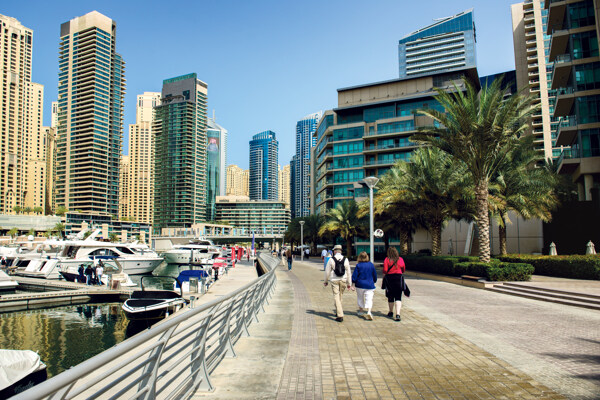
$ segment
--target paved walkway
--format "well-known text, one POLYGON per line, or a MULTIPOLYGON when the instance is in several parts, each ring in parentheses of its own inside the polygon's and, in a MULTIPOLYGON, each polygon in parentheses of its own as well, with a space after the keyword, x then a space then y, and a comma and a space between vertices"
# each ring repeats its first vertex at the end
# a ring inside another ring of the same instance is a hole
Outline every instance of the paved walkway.
POLYGON ((381 289, 376 292, 374 306, 374 321, 367 321, 356 315, 356 294, 348 291, 343 298, 345 313, 344 323, 339 323, 334 320, 331 289, 323 287, 322 263, 312 262, 295 262, 292 273, 280 266, 277 290, 265 314, 259 314, 260 323, 251 325, 251 337, 241 339, 236 346, 238 358, 225 361, 212 373, 216 391, 202 397, 225 398, 333 399, 372 399, 536 398, 550 399, 573 398, 591 399, 600 397, 599 370, 600 312, 513 297, 446 283, 415 279, 408 280, 413 296, 403 302, 402 321, 396 322, 386 318, 387 304, 381 289))

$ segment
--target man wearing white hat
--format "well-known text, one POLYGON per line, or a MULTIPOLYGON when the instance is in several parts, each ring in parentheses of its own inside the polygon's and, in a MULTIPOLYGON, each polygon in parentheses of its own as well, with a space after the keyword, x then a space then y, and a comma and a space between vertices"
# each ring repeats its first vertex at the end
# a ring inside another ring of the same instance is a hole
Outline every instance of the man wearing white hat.
POLYGON ((342 250, 341 244, 333 247, 334 256, 329 259, 326 268, 324 286, 327 286, 330 281, 333 293, 336 311, 336 321, 341 322, 343 321, 342 295, 347 287, 353 290, 351 283, 351 273, 348 259, 341 254, 342 250))

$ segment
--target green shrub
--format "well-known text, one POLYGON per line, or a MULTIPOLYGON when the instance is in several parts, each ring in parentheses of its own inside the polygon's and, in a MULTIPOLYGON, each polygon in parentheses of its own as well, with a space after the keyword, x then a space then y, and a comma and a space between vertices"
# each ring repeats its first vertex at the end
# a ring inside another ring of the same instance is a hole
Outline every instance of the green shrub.
POLYGON ((488 281, 529 281, 534 271, 534 267, 530 264, 524 263, 516 263, 498 262, 490 265, 486 272, 488 281))
POLYGON ((447 256, 424 256, 412 255, 403 257, 407 270, 438 274, 449 276, 459 276, 466 275, 483 277, 491 281, 525 281, 530 280, 534 268, 531 264, 525 263, 518 263, 502 262, 496 259, 492 259, 490 263, 483 263, 479 262, 477 257, 447 256))
POLYGON ((506 262, 519 263, 527 263, 533 266, 536 274, 549 276, 570 278, 577 279, 600 279, 600 257, 597 255, 580 255, 558 256, 543 256, 521 255, 508 255, 504 256, 500 256, 499 259, 506 262))

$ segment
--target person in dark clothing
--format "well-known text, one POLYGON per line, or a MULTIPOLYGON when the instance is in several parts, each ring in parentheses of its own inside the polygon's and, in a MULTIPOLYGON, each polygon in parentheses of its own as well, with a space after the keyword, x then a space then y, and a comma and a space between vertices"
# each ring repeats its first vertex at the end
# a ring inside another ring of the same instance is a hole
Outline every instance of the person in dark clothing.
POLYGON ((85 267, 86 283, 87 285, 91 285, 92 284, 93 274, 93 268, 89 265, 87 265, 86 269, 85 267))
POLYGON ((84 274, 84 264, 80 264, 79 268, 78 269, 78 282, 83 283, 87 282, 86 281, 86 278, 84 274))

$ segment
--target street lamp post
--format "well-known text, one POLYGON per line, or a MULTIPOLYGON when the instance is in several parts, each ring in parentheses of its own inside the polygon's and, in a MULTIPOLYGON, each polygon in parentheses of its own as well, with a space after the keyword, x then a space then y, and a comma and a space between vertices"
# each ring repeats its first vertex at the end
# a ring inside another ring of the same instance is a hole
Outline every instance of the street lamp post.
POLYGON ((301 257, 301 261, 303 261, 303 256, 304 252, 303 247, 303 226, 305 222, 305 221, 301 220, 303 221, 299 221, 299 223, 301 227, 301 240, 300 247, 301 257))
POLYGON ((369 189, 369 196, 370 218, 370 260, 374 261, 374 226, 373 203, 373 189, 379 181, 379 178, 371 176, 363 179, 360 183, 366 185, 369 189))

